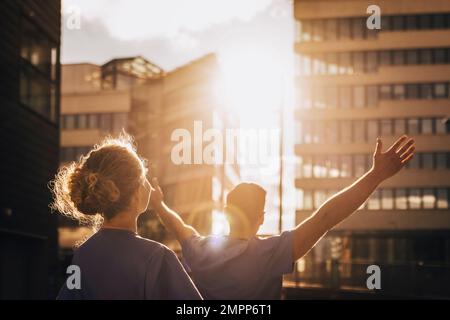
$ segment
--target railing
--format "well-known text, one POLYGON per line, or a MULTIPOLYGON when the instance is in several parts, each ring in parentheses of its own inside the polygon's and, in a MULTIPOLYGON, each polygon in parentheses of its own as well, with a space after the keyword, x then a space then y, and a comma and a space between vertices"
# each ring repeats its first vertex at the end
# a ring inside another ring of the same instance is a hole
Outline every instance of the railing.
POLYGON ((403 297, 430 298, 450 298, 450 265, 446 264, 426 264, 421 262, 390 264, 360 262, 344 263, 334 260, 330 260, 318 263, 310 263, 304 266, 300 272, 297 264, 295 270, 292 274, 285 276, 284 283, 284 287, 297 288, 321 288, 325 290, 332 290, 336 291, 347 290, 373 291, 368 289, 366 283, 371 274, 367 272, 367 266, 374 264, 380 266, 381 276, 381 290, 375 290, 377 294, 381 295, 403 297))

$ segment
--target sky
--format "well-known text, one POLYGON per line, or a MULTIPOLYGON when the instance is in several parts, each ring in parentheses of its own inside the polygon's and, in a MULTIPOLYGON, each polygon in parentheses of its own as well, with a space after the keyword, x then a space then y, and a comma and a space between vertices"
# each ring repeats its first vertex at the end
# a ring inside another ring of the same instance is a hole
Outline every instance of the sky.
MULTIPOLYGON (((102 64, 114 58, 141 55, 165 70, 169 71, 211 52, 216 53, 222 66, 229 72, 230 82, 237 90, 234 95, 241 96, 245 92, 248 98, 247 105, 259 106, 257 110, 248 109, 248 121, 251 125, 255 125, 254 110, 258 113, 258 127, 263 128, 278 126, 278 121, 274 114, 273 106, 279 107, 275 88, 279 85, 267 80, 273 78, 290 78, 293 68, 294 21, 292 0, 63 0, 63 18, 61 63, 74 63, 87 62, 97 64, 102 64), (242 73, 235 75, 245 67, 250 77, 245 77, 242 73), (253 87, 247 86, 253 82, 253 87)), ((279 203, 276 185, 277 181, 277 173, 265 174, 256 168, 248 168, 243 173, 247 173, 252 180, 265 186, 269 194, 266 208, 274 213, 267 216, 262 232, 272 233, 278 230, 278 219, 276 209, 279 203)), ((292 179, 286 179, 285 189, 290 207, 286 211, 285 227, 292 227, 294 219, 295 190, 292 179)), ((292 124, 286 126, 287 145, 292 146, 292 124)), ((285 178, 294 176, 293 166, 286 166, 285 178)), ((292 120, 289 109, 285 114, 286 123, 292 120)), ((292 148, 287 148, 286 152, 292 155, 292 148)))
POLYGON ((63 0, 64 23, 62 33, 62 50, 61 57, 62 63, 90 62, 100 64, 119 56, 141 55, 168 71, 210 52, 226 54, 235 49, 247 47, 278 54, 282 59, 291 59, 289 55, 292 51, 293 28, 292 5, 291 0, 81 0, 63 0), (74 17, 79 17, 79 28, 73 28, 74 17))

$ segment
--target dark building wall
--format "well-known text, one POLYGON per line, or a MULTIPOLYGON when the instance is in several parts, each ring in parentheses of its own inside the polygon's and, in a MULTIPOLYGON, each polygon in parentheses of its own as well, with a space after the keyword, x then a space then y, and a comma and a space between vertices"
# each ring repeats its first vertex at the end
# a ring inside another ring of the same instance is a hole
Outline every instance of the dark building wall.
POLYGON ((57 121, 59 112, 59 52, 61 28, 61 5, 59 0, 37 1, 28 0, 20 1, 0 1, 0 39, 1 43, 0 56, 0 171, 1 181, 0 206, 0 299, 11 298, 51 298, 55 297, 57 268, 57 240, 56 215, 52 214, 48 206, 51 198, 47 185, 56 172, 58 166, 59 140, 59 129, 57 121), (30 51, 39 48, 38 59, 25 59, 24 46, 30 51))

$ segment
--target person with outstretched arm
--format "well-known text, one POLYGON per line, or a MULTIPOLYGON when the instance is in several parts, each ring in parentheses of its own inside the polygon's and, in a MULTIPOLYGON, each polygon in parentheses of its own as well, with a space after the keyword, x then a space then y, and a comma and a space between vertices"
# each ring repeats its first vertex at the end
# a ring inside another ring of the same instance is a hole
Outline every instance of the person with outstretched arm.
POLYGON ((168 229, 175 234, 182 247, 183 257, 190 270, 194 282, 205 299, 277 299, 281 298, 282 275, 293 271, 294 262, 302 257, 331 229, 356 211, 382 182, 399 172, 414 156, 415 144, 413 139, 402 136, 384 152, 381 139, 377 139, 372 168, 353 183, 327 200, 308 218, 293 229, 268 238, 260 238, 255 235, 264 220, 265 190, 254 183, 240 183, 227 196, 225 209, 230 226, 230 234, 226 236, 202 236, 191 226, 185 223, 177 213, 169 208, 163 201, 163 193, 156 178, 151 179, 154 192, 151 199, 152 205, 168 229))

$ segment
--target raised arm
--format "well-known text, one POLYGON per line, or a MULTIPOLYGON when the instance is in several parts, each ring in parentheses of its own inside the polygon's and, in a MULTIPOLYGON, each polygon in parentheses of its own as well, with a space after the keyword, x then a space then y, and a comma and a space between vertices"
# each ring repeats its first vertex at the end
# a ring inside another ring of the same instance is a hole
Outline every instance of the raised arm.
POLYGON ((371 169, 365 174, 351 185, 330 198, 317 210, 307 219, 297 226, 294 231, 293 257, 294 261, 300 258, 304 255, 332 228, 356 211, 369 197, 381 182, 396 174, 413 157, 415 148, 413 139, 410 139, 406 136, 401 136, 386 152, 382 152, 382 143, 380 139, 377 139, 376 149, 373 156, 373 164, 371 169))
POLYGON ((194 234, 199 234, 192 226, 186 224, 182 219, 179 214, 171 209, 164 203, 163 198, 163 193, 159 185, 157 178, 153 178, 151 184, 153 189, 151 195, 150 199, 152 206, 156 211, 169 231, 174 233, 178 241, 180 242, 194 234))

